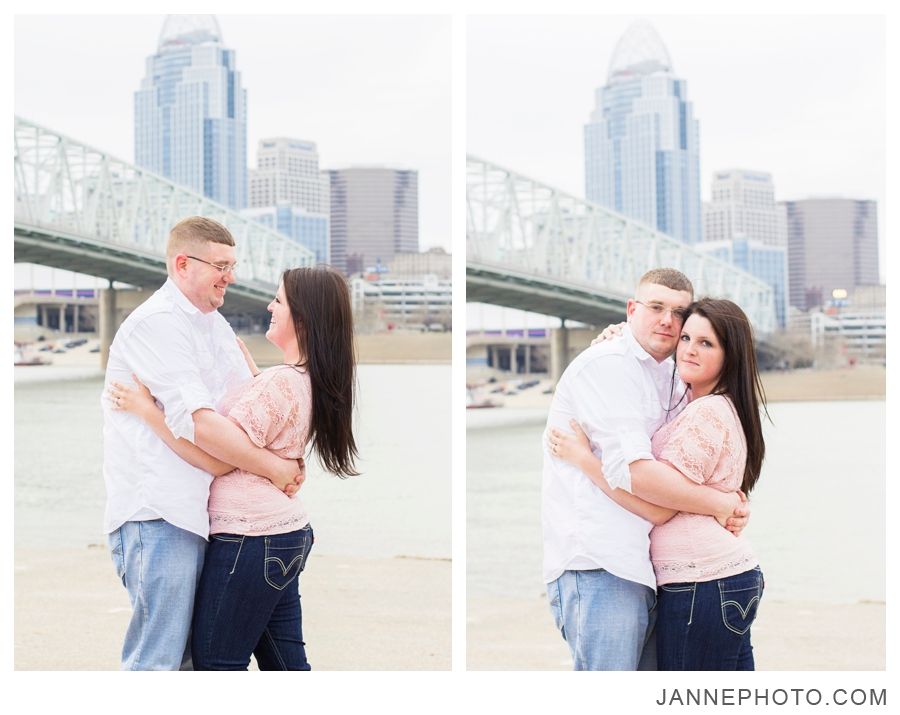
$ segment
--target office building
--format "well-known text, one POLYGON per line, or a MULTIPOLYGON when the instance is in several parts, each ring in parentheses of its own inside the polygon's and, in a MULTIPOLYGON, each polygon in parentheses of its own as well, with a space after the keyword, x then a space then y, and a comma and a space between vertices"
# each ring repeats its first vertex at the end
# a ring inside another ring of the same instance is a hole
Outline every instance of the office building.
POLYGON ((584 130, 586 198, 623 214, 687 243, 697 243, 702 239, 699 163, 699 123, 693 116, 693 107, 687 96, 687 82, 675 75, 667 49, 653 27, 645 21, 638 21, 631 26, 615 47, 609 67, 606 85, 595 90, 595 107, 584 130))
POLYGON ((357 275, 350 279, 351 300, 357 321, 363 330, 390 330, 400 327, 422 330, 449 329, 452 315, 452 288, 450 279, 442 279, 434 275, 425 275, 419 278, 396 278, 376 275, 365 277, 357 275))
POLYGON ((287 203, 313 214, 327 215, 330 211, 329 190, 330 180, 328 174, 320 171, 317 146, 314 142, 288 138, 271 138, 258 141, 257 167, 249 172, 249 208, 271 207, 281 203, 287 203))
POLYGON ((402 252, 396 254, 388 267, 388 274, 392 277, 419 277, 430 274, 449 281, 452 275, 452 256, 440 247, 435 247, 426 251, 413 253, 402 252))
POLYGON ((157 52, 146 60, 146 75, 134 97, 135 127, 135 163, 233 209, 245 208, 247 199, 246 93, 241 84, 241 74, 236 70, 235 51, 225 47, 217 21, 213 15, 168 15, 160 36, 157 52))
POLYGON ((273 206, 245 209, 241 214, 289 237, 314 253, 317 263, 325 264, 329 263, 329 216, 324 214, 314 214, 287 202, 280 202, 273 206))
POLYGON ((788 282, 786 232, 781 213, 775 201, 774 186, 770 173, 735 169, 715 172, 712 183, 711 202, 703 204, 704 240, 694 248, 730 263, 764 281, 773 288, 778 327, 786 328, 788 282))
POLYGON ((694 248, 700 252, 711 255, 755 276, 773 288, 777 326, 785 328, 787 321, 787 251, 784 245, 771 245, 736 234, 735 238, 713 241, 707 241, 697 244, 694 248))
POLYGON ((752 241, 773 246, 786 246, 785 226, 781 220, 781 214, 776 203, 774 185, 771 174, 764 172, 734 169, 714 172, 711 190, 711 201, 703 205, 703 241, 729 240, 736 236, 743 236, 752 241))
POLYGON ((403 170, 379 167, 353 167, 330 171, 331 264, 348 275, 371 271, 382 272, 398 252, 418 252, 418 176, 416 170, 403 170))
POLYGON ((844 198, 810 198, 802 200, 782 202, 787 229, 790 305, 806 310, 825 305, 836 290, 851 292, 858 287, 879 285, 877 218, 877 202, 873 200, 860 200, 844 198))

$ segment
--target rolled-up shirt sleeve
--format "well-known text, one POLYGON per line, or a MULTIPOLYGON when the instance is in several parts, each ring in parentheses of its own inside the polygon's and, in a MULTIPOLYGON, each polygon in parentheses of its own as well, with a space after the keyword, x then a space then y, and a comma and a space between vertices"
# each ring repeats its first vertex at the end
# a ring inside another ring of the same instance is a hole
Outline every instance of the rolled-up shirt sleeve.
POLYGON ((646 397, 637 375, 625 374, 617 358, 610 356, 599 361, 580 382, 577 398, 580 421, 594 448, 594 452, 601 458, 605 477, 611 488, 620 488, 631 493, 631 478, 629 466, 632 462, 643 459, 653 459, 651 447, 651 436, 647 430, 647 421, 643 404, 646 397))
POLYGON ((184 321, 173 320, 171 314, 159 313, 148 316, 134 328, 127 341, 121 341, 126 362, 164 408, 166 424, 175 437, 194 441, 194 425, 192 415, 196 410, 205 408, 214 409, 215 403, 212 395, 201 376, 201 367, 198 361, 196 344, 191 333, 191 326, 184 321))

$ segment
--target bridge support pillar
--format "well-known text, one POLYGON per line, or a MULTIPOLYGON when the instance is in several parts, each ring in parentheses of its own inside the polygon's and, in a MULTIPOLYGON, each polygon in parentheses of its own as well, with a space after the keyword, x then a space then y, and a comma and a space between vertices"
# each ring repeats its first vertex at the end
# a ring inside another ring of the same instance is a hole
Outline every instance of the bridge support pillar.
POLYGON ((551 343, 550 348, 550 376, 554 383, 557 383, 568 364, 569 348, 569 329, 564 326, 552 330, 550 338, 551 343))
POLYGON ((116 292, 110 280, 109 288, 99 291, 99 324, 101 368, 105 370, 108 362, 110 346, 117 329, 116 292))

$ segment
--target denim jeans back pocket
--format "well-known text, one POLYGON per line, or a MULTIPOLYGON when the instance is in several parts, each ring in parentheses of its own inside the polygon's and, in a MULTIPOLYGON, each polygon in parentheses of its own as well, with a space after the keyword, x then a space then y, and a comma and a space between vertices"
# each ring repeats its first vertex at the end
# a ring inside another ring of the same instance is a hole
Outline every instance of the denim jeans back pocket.
POLYGON ((312 539, 312 529, 304 529, 290 534, 265 537, 265 547, 264 570, 266 582, 275 589, 282 590, 294 580, 304 568, 307 557, 311 547, 312 539))
POLYGON ((745 634, 750 628, 756 616, 762 593, 762 572, 757 568, 735 576, 720 580, 718 584, 720 593, 722 620, 727 629, 739 635, 745 634))

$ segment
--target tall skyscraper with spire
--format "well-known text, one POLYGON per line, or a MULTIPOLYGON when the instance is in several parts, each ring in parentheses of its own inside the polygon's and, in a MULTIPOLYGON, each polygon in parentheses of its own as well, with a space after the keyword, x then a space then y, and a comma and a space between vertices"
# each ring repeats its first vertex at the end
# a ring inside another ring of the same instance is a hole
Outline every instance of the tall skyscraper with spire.
POLYGON ((234 209, 245 208, 247 201, 247 176, 246 91, 242 88, 240 73, 236 70, 234 50, 224 47, 218 23, 213 15, 168 15, 164 24, 155 54, 146 59, 146 75, 134 97, 135 121, 135 163, 234 209))
POLYGON ((668 51, 654 28, 644 20, 633 23, 616 45, 609 67, 606 85, 595 90, 596 105, 585 128, 585 178, 587 199, 617 211, 687 243, 698 243, 702 237, 699 154, 699 125, 687 96, 687 82, 674 75, 668 51))

